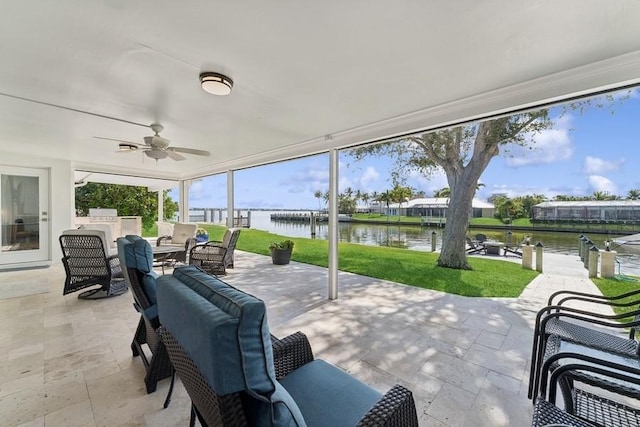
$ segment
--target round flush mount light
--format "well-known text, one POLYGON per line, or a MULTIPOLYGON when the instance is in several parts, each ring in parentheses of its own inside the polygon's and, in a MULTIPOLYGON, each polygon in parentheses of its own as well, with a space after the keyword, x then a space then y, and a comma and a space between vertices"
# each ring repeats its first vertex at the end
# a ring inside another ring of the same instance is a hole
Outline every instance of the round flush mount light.
POLYGON ((230 94, 233 86, 233 80, 230 78, 222 74, 213 72, 204 72, 200 74, 200 79, 201 85, 203 90, 211 94, 218 95, 222 96, 230 94))

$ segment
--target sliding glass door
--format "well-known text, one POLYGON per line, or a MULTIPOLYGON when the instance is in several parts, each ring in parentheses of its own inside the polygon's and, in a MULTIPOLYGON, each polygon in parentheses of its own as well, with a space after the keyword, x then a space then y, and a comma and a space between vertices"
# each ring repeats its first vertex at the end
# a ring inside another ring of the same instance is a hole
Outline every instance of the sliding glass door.
POLYGON ((48 170, 27 168, 7 167, 0 165, 0 265, 11 264, 30 263, 48 260, 49 256, 49 207, 48 199, 49 183, 48 170))

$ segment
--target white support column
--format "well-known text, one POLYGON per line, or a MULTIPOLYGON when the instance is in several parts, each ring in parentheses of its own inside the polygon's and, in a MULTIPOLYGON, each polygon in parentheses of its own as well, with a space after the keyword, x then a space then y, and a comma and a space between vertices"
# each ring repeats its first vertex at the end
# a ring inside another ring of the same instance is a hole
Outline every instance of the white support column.
POLYGON ((234 175, 232 170, 227 172, 227 228, 233 228, 234 206, 234 175))
POLYGON ((338 298, 338 205, 338 168, 339 158, 337 149, 332 149, 329 154, 330 162, 330 181, 329 190, 328 213, 328 239, 329 249, 328 272, 328 299, 333 300, 338 298))
POLYGON ((164 204, 164 199, 163 194, 164 196, 164 190, 159 188, 158 193, 158 203, 157 222, 161 222, 165 221, 164 214, 164 207, 163 202, 164 204))
POLYGON ((180 180, 179 183, 179 188, 180 192, 179 199, 179 222, 184 223, 189 223, 189 189, 192 181, 186 180, 180 180))

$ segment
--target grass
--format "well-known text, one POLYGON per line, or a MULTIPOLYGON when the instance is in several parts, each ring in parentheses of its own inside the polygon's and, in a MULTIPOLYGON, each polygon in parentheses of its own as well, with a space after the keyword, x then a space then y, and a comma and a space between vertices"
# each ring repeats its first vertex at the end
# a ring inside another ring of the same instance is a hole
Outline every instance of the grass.
MULTIPOLYGON (((621 278, 616 276, 615 278, 593 278, 591 279, 605 296, 613 296, 626 293, 632 291, 637 290, 640 285, 640 281, 635 278, 621 278)), ((630 307, 613 307, 615 314, 622 314, 638 308, 638 304, 635 304, 630 307)), ((628 302, 637 301, 639 297, 629 297, 618 302, 628 302)), ((634 319, 630 316, 625 318, 622 322, 632 321, 634 319)))
MULTIPOLYGON (((529 282, 539 274, 535 271, 522 269, 521 264, 500 260, 469 257, 469 263, 474 270, 459 270, 436 267, 437 254, 403 249, 339 243, 339 270, 418 287, 471 297, 518 297, 529 282)), ((290 238, 259 230, 242 229, 236 249, 269 256, 268 243, 289 239, 295 242, 292 260, 324 267, 328 267, 328 241, 303 238, 290 238)), ((209 233, 211 240, 221 240, 225 230, 223 226, 201 224, 209 233)))

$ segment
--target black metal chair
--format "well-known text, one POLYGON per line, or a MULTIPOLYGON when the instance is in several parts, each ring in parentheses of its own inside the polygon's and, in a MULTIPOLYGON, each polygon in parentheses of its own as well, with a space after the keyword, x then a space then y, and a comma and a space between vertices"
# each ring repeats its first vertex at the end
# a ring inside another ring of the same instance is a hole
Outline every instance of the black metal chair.
MULTIPOLYGON (((131 287, 134 299, 134 307, 141 315, 134 338, 131 345, 131 349, 134 357, 140 356, 146 371, 145 382, 147 394, 155 391, 159 380, 170 377, 173 371, 165 346, 160 340, 157 330, 160 326, 158 315, 155 291, 155 281, 157 276, 152 268, 153 262, 153 253, 150 243, 138 236, 125 236, 117 239, 119 257, 126 277, 131 287), (146 344, 151 353, 150 359, 142 347, 146 344)), ((164 407, 168 406, 169 400, 168 398, 164 407)))
POLYGON ((189 260, 189 264, 197 266, 204 271, 210 274, 219 275, 226 275, 226 268, 233 268, 235 247, 240 234, 241 229, 230 229, 225 233, 225 237, 222 242, 212 241, 202 244, 195 245, 190 251, 189 260))
POLYGON ((604 351, 595 352, 586 347, 569 342, 563 343, 563 339, 557 336, 551 336, 548 341, 542 372, 540 392, 535 404, 532 426, 536 427, 555 423, 571 426, 640 426, 640 410, 637 405, 631 406, 628 398, 636 399, 640 398, 640 370, 636 357, 619 357, 604 351), (563 402, 563 410, 555 406, 557 390, 561 391, 563 402))
POLYGON ((635 291, 611 297, 571 291, 560 291, 551 295, 548 301, 549 305, 537 313, 534 332, 528 394, 529 398, 534 398, 537 393, 543 356, 549 336, 554 335, 595 348, 625 355, 640 355, 640 346, 636 338, 636 331, 640 326, 640 311, 638 307, 640 300, 635 300, 628 302, 617 302, 625 298, 637 295, 639 291, 635 291), (614 307, 634 307, 624 314, 606 315, 596 312, 565 306, 572 301, 578 301, 614 307), (598 326, 622 330, 629 329, 628 338, 608 332, 602 329, 597 329, 598 326), (628 317, 632 317, 633 321, 625 321, 628 317))
POLYGON ((98 285, 99 287, 79 293, 78 298, 85 299, 97 299, 117 296, 126 292, 128 287, 120 266, 118 255, 109 255, 104 232, 99 230, 81 230, 73 229, 64 231, 59 238, 63 256, 62 260, 66 274, 63 295, 78 291, 89 287, 98 285))

